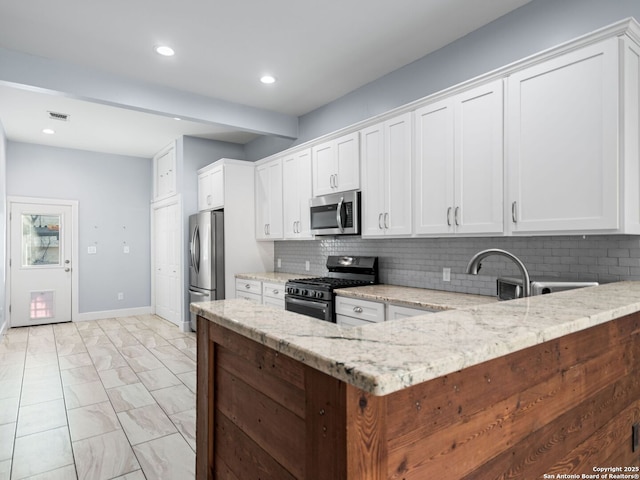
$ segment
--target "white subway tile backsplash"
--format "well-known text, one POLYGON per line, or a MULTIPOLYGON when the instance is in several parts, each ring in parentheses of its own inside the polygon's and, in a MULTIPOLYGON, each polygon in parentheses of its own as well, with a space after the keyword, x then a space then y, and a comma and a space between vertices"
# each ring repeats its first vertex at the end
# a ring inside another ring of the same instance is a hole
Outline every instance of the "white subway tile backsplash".
POLYGON ((511 262, 501 257, 490 257, 485 260, 479 275, 475 276, 464 274, 469 259, 478 251, 489 248, 499 248, 507 250, 521 258, 532 275, 556 276, 574 280, 598 281, 604 283, 615 281, 640 279, 640 236, 623 235, 585 236, 580 235, 565 237, 525 237, 405 239, 380 239, 372 240, 346 236, 306 241, 275 241, 275 258, 281 258, 281 267, 273 270, 294 273, 318 275, 326 274, 326 258, 330 255, 366 255, 379 257, 380 282, 384 283, 488 295, 495 295, 495 281, 498 276, 518 276, 519 272, 511 262), (451 282, 442 282, 442 270, 445 266, 451 269, 451 282), (310 270, 305 272, 305 261, 310 261, 310 270))

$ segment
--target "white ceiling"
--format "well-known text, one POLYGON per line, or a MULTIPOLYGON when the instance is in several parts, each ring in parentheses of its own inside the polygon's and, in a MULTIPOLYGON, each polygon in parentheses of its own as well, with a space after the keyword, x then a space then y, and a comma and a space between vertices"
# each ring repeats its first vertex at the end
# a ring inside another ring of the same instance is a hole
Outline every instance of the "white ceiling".
MULTIPOLYGON (((297 117, 336 99, 463 36, 531 0, 188 0, 67 0, 60 2, 45 0, 0 0, 0 48, 82 66, 98 74, 102 73, 151 84, 157 84, 182 91, 297 117), (160 57, 151 50, 155 44, 170 44, 176 51, 175 58, 160 57), (274 85, 262 85, 258 80, 263 73, 272 73, 278 80, 274 85)), ((58 96, 5 84, 0 86, 0 118, 10 140, 38 143, 140 156, 150 156, 174 137, 187 134, 243 143, 255 138, 256 133, 209 123, 176 121, 169 116, 160 116, 75 98, 72 90, 58 96), (44 138, 42 134, 48 110, 72 114, 70 122, 52 124, 58 134, 44 138)), ((0 84, 4 79, 0 67, 0 84)))

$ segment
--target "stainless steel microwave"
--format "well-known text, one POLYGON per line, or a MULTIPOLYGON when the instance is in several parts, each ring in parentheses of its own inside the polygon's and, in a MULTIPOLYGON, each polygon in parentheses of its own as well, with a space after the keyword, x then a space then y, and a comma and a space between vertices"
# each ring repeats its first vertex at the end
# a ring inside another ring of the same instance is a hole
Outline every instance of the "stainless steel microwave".
POLYGON ((360 191, 348 191, 346 192, 326 195, 310 199, 310 223, 311 233, 315 235, 355 235, 360 234, 360 191))

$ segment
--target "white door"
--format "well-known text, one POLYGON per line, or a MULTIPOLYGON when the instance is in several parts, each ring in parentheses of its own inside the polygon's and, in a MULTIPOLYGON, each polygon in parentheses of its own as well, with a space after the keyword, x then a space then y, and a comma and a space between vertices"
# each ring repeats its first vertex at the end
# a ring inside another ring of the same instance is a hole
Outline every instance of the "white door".
POLYGON ((180 258, 180 228, 179 205, 175 203, 154 210, 154 217, 155 243, 154 247, 155 275, 154 281, 155 295, 155 307, 157 315, 179 325, 181 316, 180 294, 182 294, 179 280, 180 258))
POLYGON ((10 278, 11 296, 10 315, 12 327, 36 325, 72 321, 72 275, 71 271, 72 247, 72 207, 67 205, 47 205, 23 203, 11 203, 10 220, 10 278))

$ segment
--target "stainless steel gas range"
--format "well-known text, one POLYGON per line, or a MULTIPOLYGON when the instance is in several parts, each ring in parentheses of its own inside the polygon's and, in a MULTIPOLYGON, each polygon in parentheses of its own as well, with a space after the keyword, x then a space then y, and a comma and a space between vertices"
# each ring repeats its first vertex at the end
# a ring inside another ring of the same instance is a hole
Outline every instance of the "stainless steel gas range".
POLYGON ((334 289, 368 285, 378 283, 378 258, 362 256, 329 256, 326 264, 328 271, 328 275, 324 277, 289 280, 285 286, 285 309, 291 311, 313 317, 322 320, 335 323, 336 319, 334 304, 335 294, 334 289))

